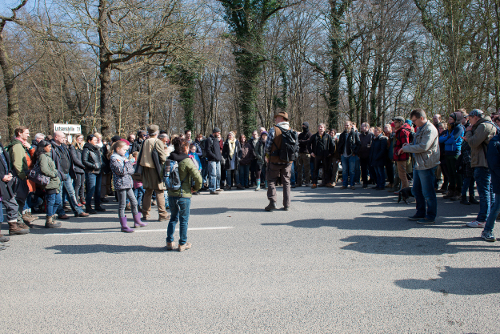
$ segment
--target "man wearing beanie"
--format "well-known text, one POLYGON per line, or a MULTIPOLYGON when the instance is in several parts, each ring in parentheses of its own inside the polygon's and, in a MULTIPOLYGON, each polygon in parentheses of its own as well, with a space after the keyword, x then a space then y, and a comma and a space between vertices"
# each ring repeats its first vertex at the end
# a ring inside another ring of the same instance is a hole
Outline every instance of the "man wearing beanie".
POLYGON ((310 182, 310 175, 311 177, 310 168, 310 144, 309 140, 312 134, 309 130, 309 123, 305 121, 302 125, 302 132, 298 135, 299 145, 299 154, 297 162, 298 166, 298 174, 297 187, 302 186, 303 177, 305 177, 305 185, 308 186, 310 182))
POLYGON ((150 138, 144 141, 141 152, 138 159, 137 165, 142 167, 142 174, 143 185, 145 192, 143 199, 143 204, 142 211, 144 219, 149 219, 150 217, 151 202, 153 191, 156 193, 159 216, 159 221, 167 221, 169 217, 167 210, 166 212, 164 193, 166 189, 163 179, 163 166, 167 159, 163 142, 158 139, 159 129, 158 125, 150 125, 147 130, 150 138))

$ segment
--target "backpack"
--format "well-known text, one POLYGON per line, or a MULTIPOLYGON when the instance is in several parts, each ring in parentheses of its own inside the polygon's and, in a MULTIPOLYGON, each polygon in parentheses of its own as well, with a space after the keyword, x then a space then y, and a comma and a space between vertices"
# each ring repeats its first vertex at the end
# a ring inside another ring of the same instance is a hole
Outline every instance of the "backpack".
POLYGON ((280 150, 273 141, 273 145, 279 149, 279 154, 273 154, 279 156, 280 160, 288 162, 295 161, 298 157, 299 146, 298 135, 296 131, 292 130, 286 130, 278 126, 275 126, 280 129, 282 133, 282 139, 281 148, 280 150))
POLYGON ((180 189, 185 179, 181 181, 180 178, 178 161, 170 160, 170 172, 166 172, 165 175, 165 182, 167 189, 172 191, 176 191, 180 189))

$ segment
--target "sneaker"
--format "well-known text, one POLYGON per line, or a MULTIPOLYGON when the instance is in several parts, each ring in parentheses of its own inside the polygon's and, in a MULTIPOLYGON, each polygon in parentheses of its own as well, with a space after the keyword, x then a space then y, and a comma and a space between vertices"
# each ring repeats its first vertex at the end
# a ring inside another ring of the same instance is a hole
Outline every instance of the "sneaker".
POLYGON ((474 222, 466 223, 467 228, 468 227, 475 228, 484 228, 486 223, 487 222, 483 222, 473 221, 474 222))
POLYGON ((418 221, 425 218, 426 217, 419 217, 415 215, 413 216, 408 217, 408 220, 413 221, 418 221))
POLYGON ((481 238, 485 240, 486 241, 491 242, 495 242, 496 240, 496 239, 493 233, 489 231, 482 231, 481 236, 481 238))
POLYGON ((417 224, 427 225, 436 223, 434 222, 436 221, 427 218, 423 218, 419 220, 418 219, 417 224))

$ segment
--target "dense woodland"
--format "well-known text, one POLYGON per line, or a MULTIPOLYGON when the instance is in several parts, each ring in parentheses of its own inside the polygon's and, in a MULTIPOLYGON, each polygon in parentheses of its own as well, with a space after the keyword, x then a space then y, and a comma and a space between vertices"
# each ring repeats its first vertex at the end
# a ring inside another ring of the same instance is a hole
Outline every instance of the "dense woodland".
POLYGON ((29 126, 31 132, 51 133, 53 123, 79 123, 85 133, 98 130, 108 136, 115 133, 125 135, 154 122, 172 134, 188 128, 207 135, 214 126, 247 134, 258 126, 269 127, 277 109, 288 112, 292 126, 298 129, 304 120, 314 126, 323 121, 331 128, 342 129, 346 120, 382 125, 396 115, 408 115, 412 108, 421 107, 431 113, 448 114, 458 108, 478 108, 491 112, 500 108, 500 4, 498 0, 306 0, 69 0, 37 1, 33 0, 9 0, 0 10, 0 63, 1 67, 0 114, 0 133, 5 136, 20 124, 29 126))

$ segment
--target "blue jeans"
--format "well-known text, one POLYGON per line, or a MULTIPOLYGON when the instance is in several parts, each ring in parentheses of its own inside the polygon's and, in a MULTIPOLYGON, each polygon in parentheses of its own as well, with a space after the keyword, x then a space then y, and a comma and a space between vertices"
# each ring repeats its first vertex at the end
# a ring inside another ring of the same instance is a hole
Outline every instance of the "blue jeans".
POLYGON ((134 191, 134 196, 136 197, 138 204, 139 207, 143 206, 142 205, 142 201, 145 191, 143 187, 142 186, 138 188, 135 188, 134 191))
POLYGON ((348 180, 350 177, 350 186, 354 186, 355 182, 355 173, 356 157, 351 155, 351 156, 347 157, 341 156, 342 169, 342 178, 343 186, 346 187, 348 186, 348 180))
POLYGON ((53 193, 54 194, 49 194, 45 196, 47 209, 47 216, 51 217, 55 215, 62 203, 62 199, 61 194, 53 193))
POLYGON ((474 196, 474 185, 475 181, 473 177, 464 177, 463 180, 461 195, 464 196, 468 195, 467 194, 467 191, 469 191, 469 196, 474 196))
POLYGON ((171 212, 171 217, 168 225, 167 232, 167 236, 166 241, 170 243, 174 241, 174 234, 177 221, 179 221, 179 245, 184 245, 187 240, 187 234, 188 224, 190 213, 190 206, 191 198, 173 197, 169 197, 169 204, 171 212))
POLYGON ((209 190, 213 192, 213 191, 220 188, 221 172, 221 167, 220 162, 216 161, 209 161, 208 164, 209 186, 209 190))
POLYGON ((233 178, 232 176, 234 173, 234 180, 238 185, 239 183, 239 174, 238 169, 233 169, 235 170, 226 170, 226 183, 229 187, 233 186, 232 182, 233 178))
POLYGON ((243 187, 249 186, 249 179, 250 165, 240 165, 239 168, 239 182, 243 187))
POLYGON ((494 197, 495 197, 493 205, 491 206, 489 215, 488 215, 484 229, 485 232, 492 232, 498 215, 500 214, 500 193, 496 193, 494 197))
POLYGON ((381 189, 385 188, 385 173, 384 166, 373 166, 374 169, 376 174, 376 184, 377 188, 381 188, 381 189))
POLYGON ((208 184, 208 162, 206 158, 201 158, 202 172, 201 171, 202 176, 203 184, 208 184))
POLYGON ((86 199, 86 206, 89 210, 91 207, 91 202, 93 196, 94 198, 96 208, 100 207, 101 189, 102 173, 96 174, 87 172, 85 173, 86 179, 86 188, 87 192, 86 199))
POLYGON ((412 191, 416 201, 417 217, 424 217, 430 220, 434 220, 437 215, 437 199, 435 190, 434 185, 435 177, 436 167, 429 169, 422 170, 418 170, 414 169, 414 179, 412 191))
MULTIPOLYGON (((67 197, 69 201, 72 210, 75 215, 79 215, 78 214, 83 212, 83 208, 79 207, 76 199, 75 192, 73 186, 73 182, 69 174, 65 175, 66 180, 61 182, 60 189, 60 193, 61 195, 65 194, 67 197)), ((61 216, 65 214, 65 211, 64 211, 62 199, 61 198, 61 203, 57 211, 58 215, 61 216)))
POLYGON ((491 179, 491 175, 488 168, 482 167, 474 167, 474 177, 476 181, 477 189, 479 195, 480 209, 476 219, 476 221, 481 222, 486 222, 486 220, 489 215, 492 203, 494 199, 494 195, 492 190, 491 179))
POLYGON ((293 161, 291 167, 291 175, 290 182, 292 186, 295 186, 296 180, 295 165, 295 161, 293 161))
POLYGON ((357 156, 355 156, 355 166, 354 181, 358 183, 360 182, 361 174, 361 167, 360 158, 357 156))

